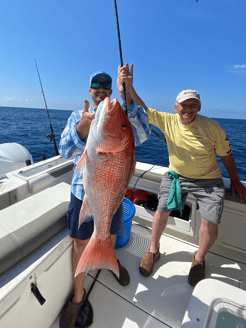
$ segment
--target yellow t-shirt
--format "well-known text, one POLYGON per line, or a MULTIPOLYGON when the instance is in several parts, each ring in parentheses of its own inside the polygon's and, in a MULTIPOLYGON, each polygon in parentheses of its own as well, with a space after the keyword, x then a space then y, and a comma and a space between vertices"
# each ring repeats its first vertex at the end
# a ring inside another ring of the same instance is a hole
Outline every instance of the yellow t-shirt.
POLYGON ((221 177, 221 171, 216 156, 227 156, 232 152, 230 143, 224 130, 220 127, 219 123, 207 117, 198 114, 194 122, 187 125, 181 124, 179 114, 173 114, 157 111, 149 107, 147 112, 150 123, 158 127, 166 136, 169 154, 169 169, 173 170, 177 173, 186 177, 198 179, 212 179, 221 177))

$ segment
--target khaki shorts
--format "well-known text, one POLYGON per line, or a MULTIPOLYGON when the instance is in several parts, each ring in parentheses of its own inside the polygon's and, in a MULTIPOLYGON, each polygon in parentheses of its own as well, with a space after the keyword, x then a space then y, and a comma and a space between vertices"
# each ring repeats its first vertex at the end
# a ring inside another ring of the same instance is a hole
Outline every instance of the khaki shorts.
MULTIPOLYGON (((181 198, 182 202, 182 206, 184 207, 187 195, 191 193, 197 200, 198 209, 202 218, 208 221, 219 225, 223 209, 225 193, 225 189, 223 181, 221 178, 215 179, 193 179, 189 178, 179 175, 179 178, 182 190, 182 194, 181 198)), ((163 176, 159 192, 159 204, 157 209, 161 212, 168 212, 171 210, 167 208, 167 203, 169 195, 171 185, 173 180, 168 175, 168 171, 163 176)))

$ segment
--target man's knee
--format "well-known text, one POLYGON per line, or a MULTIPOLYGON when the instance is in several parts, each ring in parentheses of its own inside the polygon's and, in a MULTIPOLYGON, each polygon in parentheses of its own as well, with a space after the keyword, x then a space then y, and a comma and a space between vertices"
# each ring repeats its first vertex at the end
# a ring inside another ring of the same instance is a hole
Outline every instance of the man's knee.
POLYGON ((201 224, 202 224, 208 227, 214 228, 218 228, 218 224, 215 223, 204 219, 205 218, 201 218, 201 224))
POLYGON ((207 231, 208 230, 211 233, 218 235, 218 224, 208 221, 203 218, 201 218, 201 228, 205 227, 207 231))

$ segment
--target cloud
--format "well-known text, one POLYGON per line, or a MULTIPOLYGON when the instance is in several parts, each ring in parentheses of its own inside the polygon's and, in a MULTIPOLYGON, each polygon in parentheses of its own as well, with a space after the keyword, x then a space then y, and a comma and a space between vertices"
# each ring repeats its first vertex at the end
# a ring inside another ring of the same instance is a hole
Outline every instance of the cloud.
POLYGON ((237 64, 226 68, 226 70, 230 73, 236 74, 239 75, 245 75, 246 73, 246 65, 244 64, 241 65, 237 64))
POLYGON ((14 98, 7 97, 3 97, 2 100, 5 101, 12 101, 13 99, 14 98))
POLYGON ((246 65, 234 65, 233 68, 236 69, 246 69, 246 65))

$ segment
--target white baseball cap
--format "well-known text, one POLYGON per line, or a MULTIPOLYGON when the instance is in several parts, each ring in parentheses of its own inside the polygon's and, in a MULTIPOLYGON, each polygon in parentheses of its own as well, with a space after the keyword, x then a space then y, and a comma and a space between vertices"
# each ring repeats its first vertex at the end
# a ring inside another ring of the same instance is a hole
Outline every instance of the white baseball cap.
POLYGON ((200 102, 201 102, 200 98, 200 94, 195 90, 187 89, 188 90, 184 90, 179 93, 176 99, 176 102, 180 103, 188 99, 196 99, 200 102))

